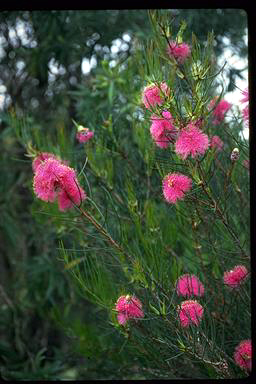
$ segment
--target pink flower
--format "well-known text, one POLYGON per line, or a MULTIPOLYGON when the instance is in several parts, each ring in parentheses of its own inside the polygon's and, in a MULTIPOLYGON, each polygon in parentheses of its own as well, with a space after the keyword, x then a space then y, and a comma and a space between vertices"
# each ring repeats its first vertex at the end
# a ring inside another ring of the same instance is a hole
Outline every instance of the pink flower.
POLYGON ((66 210, 72 207, 72 202, 78 205, 86 198, 86 194, 80 186, 77 180, 75 170, 57 160, 57 159, 50 157, 37 166, 33 182, 34 191, 37 197, 46 202, 54 202, 56 198, 58 198, 59 208, 62 211, 66 210))
POLYGON ((83 129, 78 132, 77 131, 76 137, 79 142, 82 143, 89 141, 94 135, 94 132, 89 130, 88 128, 83 128, 83 129))
POLYGON ((57 185, 56 178, 56 174, 58 174, 59 167, 61 164, 59 161, 53 158, 49 158, 37 166, 36 171, 33 182, 34 191, 38 198, 42 199, 44 201, 48 201, 53 202, 56 197, 57 185))
POLYGON ((187 327, 190 325, 195 324, 197 327, 203 316, 204 310, 202 306, 195 300, 187 300, 182 302, 180 306, 178 306, 178 312, 181 326, 183 327, 187 327))
POLYGON ((244 340, 240 342, 240 343, 235 349, 234 355, 234 359, 237 365, 238 365, 243 369, 248 370, 246 371, 251 371, 252 367, 252 344, 250 339, 246 340, 244 340))
MULTIPOLYGON (((216 125, 223 121, 226 113, 231 107, 231 104, 228 102, 224 100, 220 100, 218 104, 213 111, 213 114, 215 118, 213 121, 213 124, 216 125)), ((213 108, 215 105, 218 98, 218 96, 217 96, 213 98, 209 104, 209 109, 213 108)))
POLYGON ((184 195, 184 193, 192 188, 192 180, 188 177, 179 173, 168 173, 163 180, 163 193, 164 197, 167 201, 169 203, 175 204, 178 199, 183 199, 184 195))
POLYGON ((246 125, 247 126, 248 126, 249 120, 249 94, 248 89, 245 89, 242 93, 244 96, 245 97, 240 100, 242 104, 243 103, 247 103, 247 105, 243 108, 242 112, 243 114, 243 118, 246 125))
POLYGON ((170 94, 170 90, 168 86, 165 82, 161 82, 160 87, 159 86, 155 84, 151 84, 144 88, 142 96, 142 100, 144 104, 147 109, 150 109, 155 106, 163 104, 164 100, 164 96, 168 96, 170 94))
POLYGON ((190 46, 188 44, 184 43, 178 43, 174 41, 169 41, 167 49, 167 52, 170 56, 175 58, 178 63, 183 64, 187 57, 190 56, 191 52, 190 46))
POLYGON ((209 140, 207 135, 203 133, 200 129, 195 126, 194 124, 190 123, 182 130, 176 142, 175 149, 176 153, 184 159, 186 159, 190 154, 193 158, 199 155, 203 155, 209 146, 209 140))
POLYGON ((169 111, 163 111, 162 114, 163 117, 161 118, 157 116, 153 115, 151 118, 152 124, 150 128, 151 135, 157 146, 161 147, 162 148, 167 148, 170 142, 173 142, 177 135, 177 129, 174 127, 173 122, 172 116, 169 111))
POLYGON ((54 154, 46 152, 42 152, 33 160, 32 165, 33 172, 35 173, 39 165, 44 161, 50 158, 57 159, 57 158, 54 154))
POLYGON ((248 275, 248 271, 246 267, 242 265, 238 265, 233 268, 233 270, 228 271, 224 272, 224 284, 227 285, 232 288, 236 288, 240 286, 240 285, 245 279, 248 275))
POLYGON ((212 149, 216 149, 217 151, 221 151, 223 147, 224 143, 219 137, 219 136, 216 135, 212 137, 210 142, 210 146, 212 149))
POLYGON ((178 295, 187 296, 189 297, 193 295, 196 296, 202 296, 204 293, 204 287, 202 283, 200 281, 195 275, 185 274, 181 276, 180 276, 176 284, 176 291, 178 295))
POLYGON ((116 309, 118 312, 118 316, 117 316, 119 324, 124 325, 130 319, 135 319, 144 317, 144 314, 142 310, 142 304, 139 299, 134 296, 127 295, 125 296, 120 296, 116 304, 116 309))

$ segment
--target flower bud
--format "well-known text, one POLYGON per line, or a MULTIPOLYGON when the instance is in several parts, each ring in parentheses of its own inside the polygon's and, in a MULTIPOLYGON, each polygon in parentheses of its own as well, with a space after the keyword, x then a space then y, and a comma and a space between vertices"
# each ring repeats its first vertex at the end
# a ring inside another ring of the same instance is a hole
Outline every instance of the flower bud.
POLYGON ((77 128, 78 132, 87 131, 85 132, 89 131, 89 129, 81 125, 77 125, 77 128))
POLYGON ((240 155, 239 154, 239 150, 238 148, 234 148, 231 153, 231 156, 230 157, 232 162, 234 162, 238 160, 240 155))

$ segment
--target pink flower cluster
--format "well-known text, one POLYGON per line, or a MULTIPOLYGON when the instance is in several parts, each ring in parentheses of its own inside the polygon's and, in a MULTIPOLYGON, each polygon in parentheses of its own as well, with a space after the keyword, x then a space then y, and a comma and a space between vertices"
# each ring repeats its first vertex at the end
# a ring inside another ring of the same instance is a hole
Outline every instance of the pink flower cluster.
POLYGON ((195 300, 187 300, 182 302, 180 306, 177 307, 180 323, 182 327, 187 327, 194 324, 194 325, 198 326, 203 316, 204 310, 200 303, 199 303, 195 300))
POLYGON ((187 57, 189 57, 191 53, 191 50, 189 45, 185 43, 178 43, 174 41, 169 41, 167 48, 167 54, 168 52, 169 56, 174 57, 179 64, 183 64, 187 57))
POLYGON ((203 296, 204 292, 204 287, 200 280, 194 275, 187 274, 183 274, 185 275, 180 276, 176 283, 176 293, 179 295, 190 297, 194 295, 195 296, 203 296))
POLYGON ((54 202, 57 197, 60 211, 65 211, 69 209, 73 206, 73 203, 79 205, 87 197, 84 191, 80 186, 77 179, 75 170, 60 161, 55 155, 47 153, 41 153, 33 162, 34 177, 33 182, 33 188, 37 197, 46 202, 54 202))
MULTIPOLYGON (((195 300, 187 300, 182 302, 180 306, 179 305, 177 309, 181 326, 183 327, 187 327, 194 324, 194 325, 198 326, 203 316, 204 310, 200 303, 195 300)), ((189 297, 194 296, 203 296, 204 292, 204 287, 200 280, 194 275, 184 274, 177 279, 176 286, 176 294, 189 297)))
POLYGON ((161 148, 167 148, 169 145, 169 143, 174 141, 177 135, 177 130, 173 124, 173 119, 171 113, 168 111, 163 111, 162 114, 163 117, 161 118, 157 116, 153 115, 151 118, 152 123, 150 128, 150 132, 153 139, 157 146, 161 148))
POLYGON ((144 313, 142 310, 142 304, 139 299, 134 296, 126 295, 127 296, 122 296, 117 300, 116 307, 118 314, 117 316, 119 324, 124 325, 125 325, 128 320, 131 319, 136 319, 144 317, 144 313))
POLYGON ((88 141, 94 136, 94 132, 89 130, 88 128, 84 128, 84 126, 83 129, 81 129, 77 132, 76 137, 77 139, 80 143, 84 143, 88 141))
POLYGON ((221 151, 223 149, 224 143, 220 138, 220 137, 216 135, 212 137, 210 141, 210 146, 211 148, 216 150, 217 151, 221 151))
POLYGON ((221 100, 215 107, 218 97, 217 96, 213 98, 209 104, 209 109, 211 109, 215 106, 214 110, 213 111, 214 121, 213 119, 213 124, 216 125, 222 122, 224 119, 226 112, 231 108, 231 104, 225 100, 221 100))
POLYGON ((163 180, 163 193, 164 197, 168 203, 170 203, 175 204, 178 199, 183 199, 185 192, 189 191, 192 187, 192 180, 188 177, 179 173, 168 173, 163 180))
POLYGON ((248 127, 249 121, 249 94, 248 89, 245 89, 242 93, 244 96, 244 98, 240 100, 243 103, 247 103, 245 107, 243 108, 242 112, 244 121, 246 126, 248 127))
MULTIPOLYGON (((207 135, 200 130, 202 123, 202 119, 198 119, 195 123, 190 123, 178 133, 178 129, 174 126, 175 122, 170 112, 165 109, 162 113, 162 119, 154 114, 151 118, 152 123, 150 128, 150 132, 153 139, 157 146, 161 148, 166 148, 176 140, 175 147, 175 152, 185 160, 190 154, 193 158, 204 154, 209 147, 209 140, 207 135)), ((156 105, 161 105, 164 101, 161 97, 159 87, 153 84, 145 88, 143 92, 142 100, 147 109, 156 105)), ((161 83, 161 87, 166 91, 167 87, 166 83, 161 83)), ((214 140, 212 145, 215 145, 214 140)))
POLYGON ((168 86, 165 82, 160 83, 160 87, 156 84, 151 84, 145 87, 142 94, 142 100, 146 108, 149 109, 158 105, 162 105, 164 101, 164 97, 169 95, 170 94, 170 90, 168 86))
POLYGON ((182 130, 176 142, 175 147, 175 152, 179 155, 185 160, 190 154, 193 158, 199 155, 203 155, 209 146, 209 141, 208 136, 201 131, 196 125, 190 123, 182 130))
MULTIPOLYGON (((199 127, 202 123, 201 119, 194 123, 190 123, 178 133, 178 129, 174 125, 174 120, 170 112, 166 110, 162 112, 162 118, 153 115, 151 118, 152 123, 150 129, 151 135, 157 146, 163 148, 167 148, 169 144, 176 140, 175 147, 175 152, 185 160, 190 154, 193 158, 200 155, 203 155, 209 146, 209 141, 208 136, 201 131, 199 127)), ((184 197, 184 193, 190 189, 192 185, 192 180, 185 175, 172 173, 166 176, 163 181, 163 193, 166 200, 170 203, 175 204, 178 199, 182 199, 184 197)), ((218 144, 220 147, 220 139, 216 142, 216 138, 213 140, 212 145, 218 144)))
POLYGON ((231 288, 235 288, 239 287, 244 280, 245 280, 248 275, 248 271, 246 267, 242 265, 236 265, 232 270, 224 272, 224 284, 229 286, 231 288))
POLYGON ((243 369, 247 371, 251 371, 252 367, 252 343, 250 339, 246 340, 244 340, 240 342, 238 346, 235 349, 234 355, 234 359, 237 365, 241 367, 243 369))

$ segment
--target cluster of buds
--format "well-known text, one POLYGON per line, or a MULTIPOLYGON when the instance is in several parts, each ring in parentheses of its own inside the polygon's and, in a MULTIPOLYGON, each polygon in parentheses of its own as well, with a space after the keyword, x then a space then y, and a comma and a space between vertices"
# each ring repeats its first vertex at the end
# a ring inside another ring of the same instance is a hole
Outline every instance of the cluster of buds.
POLYGON ((234 162, 238 160, 240 155, 239 153, 239 149, 238 148, 234 148, 231 153, 231 156, 230 157, 232 162, 234 162))
POLYGON ((74 123, 77 129, 76 138, 80 143, 84 143, 88 141, 94 136, 94 132, 89 130, 89 128, 87 128, 81 125, 79 125, 73 120, 74 123))

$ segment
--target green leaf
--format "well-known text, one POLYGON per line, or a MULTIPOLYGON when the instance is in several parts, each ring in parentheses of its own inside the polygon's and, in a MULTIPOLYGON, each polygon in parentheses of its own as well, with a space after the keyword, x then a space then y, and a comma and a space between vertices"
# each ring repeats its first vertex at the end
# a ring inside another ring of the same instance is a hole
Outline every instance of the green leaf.
POLYGON ((178 44, 182 43, 183 39, 183 34, 187 26, 187 24, 185 20, 182 20, 180 26, 180 28, 177 35, 177 42, 178 44))
POLYGON ((160 315, 159 309, 158 311, 151 303, 149 303, 149 307, 152 309, 155 314, 160 315))
POLYGON ((108 91, 108 100, 110 105, 114 104, 113 103, 114 87, 114 81, 111 81, 110 84, 108 91))
POLYGON ((185 76, 184 75, 178 67, 176 70, 176 74, 182 79, 184 79, 185 76))

